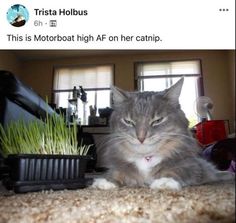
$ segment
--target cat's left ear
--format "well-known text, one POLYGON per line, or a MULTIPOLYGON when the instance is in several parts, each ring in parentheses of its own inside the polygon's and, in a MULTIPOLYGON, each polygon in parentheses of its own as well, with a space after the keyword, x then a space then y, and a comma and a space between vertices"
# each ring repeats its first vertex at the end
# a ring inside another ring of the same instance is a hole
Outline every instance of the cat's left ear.
POLYGON ((164 96, 170 100, 175 103, 178 103, 179 97, 181 93, 182 88, 184 80, 184 77, 182 77, 182 78, 168 89, 166 91, 164 95, 164 96))

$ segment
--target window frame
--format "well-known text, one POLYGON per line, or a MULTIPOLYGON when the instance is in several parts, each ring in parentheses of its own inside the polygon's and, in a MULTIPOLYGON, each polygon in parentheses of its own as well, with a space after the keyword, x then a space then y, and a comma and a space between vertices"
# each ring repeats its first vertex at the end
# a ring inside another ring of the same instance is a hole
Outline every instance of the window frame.
MULTIPOLYGON (((71 89, 55 90, 54 87, 55 71, 56 69, 61 68, 66 68, 68 69, 77 67, 78 68, 88 68, 100 66, 111 66, 112 70, 112 85, 115 85, 115 64, 111 63, 102 63, 100 64, 80 64, 62 65, 54 65, 53 68, 52 82, 51 84, 52 88, 51 97, 51 102, 54 103, 55 103, 55 93, 70 92, 72 93, 73 92, 73 88, 71 89)), ((98 91, 107 90, 111 90, 110 86, 108 89, 108 87, 106 88, 82 88, 86 91, 84 92, 91 91, 98 91)), ((112 103, 111 94, 110 96, 110 104, 112 103)))
POLYGON ((190 59, 189 58, 187 59, 183 59, 165 60, 145 61, 138 61, 134 63, 134 85, 135 91, 140 91, 139 86, 139 79, 157 78, 163 78, 186 77, 196 76, 196 74, 190 74, 186 75, 186 74, 162 75, 158 75, 142 76, 138 76, 138 66, 141 64, 149 64, 154 63, 152 64, 163 63, 177 62, 192 61, 199 61, 200 69, 199 68, 200 72, 199 77, 198 76, 197 80, 198 96, 204 96, 204 90, 203 75, 202 64, 202 60, 198 58, 194 58, 190 59))

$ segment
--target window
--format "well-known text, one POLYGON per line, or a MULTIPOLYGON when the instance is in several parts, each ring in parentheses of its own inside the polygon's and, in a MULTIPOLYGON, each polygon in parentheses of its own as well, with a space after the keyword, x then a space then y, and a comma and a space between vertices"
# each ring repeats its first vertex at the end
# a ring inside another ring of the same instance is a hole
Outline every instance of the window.
POLYGON ((178 61, 166 62, 136 63, 136 74, 137 86, 139 91, 161 91, 171 86, 179 80, 182 76, 186 77, 184 83, 180 97, 180 102, 182 110, 185 112, 186 116, 190 122, 190 126, 195 125, 198 121, 197 115, 194 110, 194 103, 197 97, 203 94, 202 90, 201 81, 202 81, 201 74, 201 66, 199 60, 193 60, 189 61, 178 61))
POLYGON ((110 87, 113 83, 113 65, 99 65, 97 66, 84 66, 62 67, 58 67, 54 69, 54 82, 53 84, 54 102, 57 106, 57 107, 68 108, 70 105, 69 101, 72 97, 73 88, 76 87, 78 90, 81 85, 87 94, 87 103, 83 103, 79 98, 77 102, 77 107, 78 117, 81 121, 82 124, 87 124, 88 120, 90 106, 96 106, 97 110, 100 108, 110 107, 110 87))

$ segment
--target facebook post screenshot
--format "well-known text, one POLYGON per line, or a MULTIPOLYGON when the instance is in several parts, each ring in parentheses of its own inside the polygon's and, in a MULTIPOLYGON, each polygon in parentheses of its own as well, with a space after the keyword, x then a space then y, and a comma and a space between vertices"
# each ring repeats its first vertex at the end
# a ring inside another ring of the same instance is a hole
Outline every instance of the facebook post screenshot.
POLYGON ((235 0, 122 0, 118 1, 104 0, 71 0, 67 2, 61 1, 0 0, 0 223, 178 223, 235 223, 235 159, 236 155, 235 120, 235 0))

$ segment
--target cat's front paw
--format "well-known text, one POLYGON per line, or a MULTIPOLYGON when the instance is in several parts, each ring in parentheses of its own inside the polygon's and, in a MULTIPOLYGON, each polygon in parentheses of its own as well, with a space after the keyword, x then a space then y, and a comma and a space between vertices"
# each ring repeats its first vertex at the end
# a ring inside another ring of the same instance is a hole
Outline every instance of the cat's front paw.
POLYGON ((173 190, 180 190, 182 188, 180 183, 172 178, 168 178, 164 177, 163 178, 157 179, 152 182, 150 186, 151 189, 164 190, 164 189, 173 190))
POLYGON ((94 181, 92 185, 90 186, 93 188, 95 188, 105 190, 113 189, 117 187, 115 184, 109 181, 104 178, 96 178, 98 179, 94 179, 94 181))

